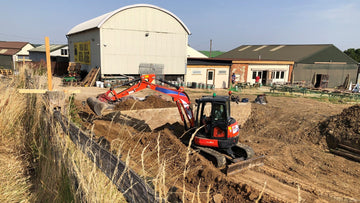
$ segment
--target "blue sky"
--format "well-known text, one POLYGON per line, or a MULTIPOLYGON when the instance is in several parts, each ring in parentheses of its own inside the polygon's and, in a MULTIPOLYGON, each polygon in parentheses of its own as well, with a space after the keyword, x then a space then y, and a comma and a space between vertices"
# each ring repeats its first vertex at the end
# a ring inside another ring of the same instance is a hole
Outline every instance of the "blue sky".
POLYGON ((33 43, 44 43, 44 37, 49 36, 51 44, 67 43, 65 35, 73 26, 124 6, 141 3, 152 4, 163 8, 173 13, 183 21, 192 33, 189 37, 189 45, 198 50, 209 50, 210 39, 212 39, 213 50, 229 51, 241 45, 254 44, 333 44, 343 51, 349 48, 360 48, 360 0, 354 0, 226 0, 220 1, 206 0, 145 0, 141 1, 135 0, 63 0, 59 1, 51 0, 34 0, 30 1, 20 0, 16 1, 0 0, 1 6, 0 19, 0 41, 27 41, 33 43))

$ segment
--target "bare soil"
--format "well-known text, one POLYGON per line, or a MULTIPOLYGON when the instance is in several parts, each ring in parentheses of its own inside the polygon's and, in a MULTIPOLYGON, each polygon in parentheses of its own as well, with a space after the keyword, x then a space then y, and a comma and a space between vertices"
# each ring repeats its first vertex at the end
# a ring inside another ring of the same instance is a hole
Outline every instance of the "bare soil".
MULTIPOLYGON (((87 106, 83 106, 80 100, 76 101, 84 127, 92 130, 98 138, 102 137, 106 139, 110 149, 116 153, 121 153, 124 158, 131 156, 131 165, 142 175, 150 177, 158 173, 160 168, 164 166, 162 160, 166 160, 166 191, 176 191, 171 196, 171 202, 180 199, 185 185, 187 201, 198 198, 202 201, 206 201, 208 197, 206 193, 209 191, 209 200, 227 202, 251 202, 257 199, 263 190, 261 198, 262 202, 319 202, 360 201, 360 188, 358 187, 360 174, 360 164, 329 153, 327 140, 332 136, 339 140, 347 140, 359 143, 359 128, 357 120, 360 107, 347 104, 333 104, 322 102, 312 99, 297 97, 275 97, 267 96, 268 104, 262 105, 253 103, 239 104, 232 103, 232 116, 240 122, 240 141, 252 147, 257 155, 266 155, 264 166, 248 169, 231 176, 227 176, 217 169, 206 159, 194 152, 190 154, 187 170, 186 177, 183 176, 185 165, 187 147, 180 142, 178 138, 184 132, 179 118, 173 119, 177 108, 164 108, 141 111, 136 105, 141 102, 131 103, 132 109, 138 109, 135 114, 129 114, 130 111, 120 111, 111 112, 103 117, 95 117, 87 106), (199 197, 192 195, 200 193, 199 197)), ((188 91, 190 98, 194 99, 205 93, 197 91, 188 91)), ((246 95, 240 94, 241 98, 247 98, 253 102, 256 96, 251 94, 246 95)), ((155 101, 149 102, 154 104, 162 103, 163 99, 152 97, 155 101)))
POLYGON ((174 102, 168 101, 162 98, 161 95, 151 95, 146 97, 145 96, 144 100, 140 100, 135 97, 125 97, 122 101, 117 103, 115 107, 115 110, 133 110, 144 109, 163 108, 176 107, 176 105, 174 102))

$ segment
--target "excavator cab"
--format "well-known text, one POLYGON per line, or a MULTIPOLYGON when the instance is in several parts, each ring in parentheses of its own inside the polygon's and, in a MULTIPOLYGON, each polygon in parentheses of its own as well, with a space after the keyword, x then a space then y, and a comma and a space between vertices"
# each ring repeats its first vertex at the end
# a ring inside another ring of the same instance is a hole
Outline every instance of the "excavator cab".
POLYGON ((195 100, 197 107, 195 124, 199 127, 203 126, 195 138, 195 144, 202 146, 212 147, 216 148, 225 149, 229 148, 237 143, 239 138, 238 134, 239 128, 235 119, 230 116, 230 101, 228 96, 204 96, 201 98, 195 100))

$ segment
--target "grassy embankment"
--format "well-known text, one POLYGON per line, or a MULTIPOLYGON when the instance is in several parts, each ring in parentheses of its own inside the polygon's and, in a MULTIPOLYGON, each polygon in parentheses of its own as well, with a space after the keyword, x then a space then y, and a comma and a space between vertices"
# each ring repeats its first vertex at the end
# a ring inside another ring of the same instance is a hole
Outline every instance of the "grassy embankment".
POLYGON ((0 202, 78 202, 82 201, 95 202, 101 202, 105 201, 120 202, 124 201, 123 197, 111 183, 81 151, 77 149, 67 136, 63 133, 59 127, 54 125, 51 121, 51 112, 43 95, 39 94, 22 94, 18 93, 18 89, 23 88, 45 89, 46 85, 46 77, 38 76, 28 69, 25 75, 25 69, 21 69, 19 74, 10 78, 1 79, 0 88, 0 182, 0 202))

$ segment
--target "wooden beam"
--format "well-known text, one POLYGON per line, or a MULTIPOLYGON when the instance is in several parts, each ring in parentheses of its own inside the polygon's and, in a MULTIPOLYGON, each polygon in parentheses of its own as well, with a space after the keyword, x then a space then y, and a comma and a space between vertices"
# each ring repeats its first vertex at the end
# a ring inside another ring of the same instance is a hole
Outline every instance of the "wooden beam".
MULTIPOLYGON (((47 92, 49 90, 41 89, 18 89, 18 92, 21 93, 36 93, 43 94, 47 92)), ((75 90, 63 90, 64 93, 75 94, 81 93, 81 90, 79 89, 75 90)))
POLYGON ((247 63, 248 64, 275 64, 290 65, 294 64, 294 61, 278 61, 262 60, 246 60, 242 61, 234 60, 233 63, 236 64, 240 63, 241 64, 247 63))
POLYGON ((43 94, 49 90, 39 89, 18 89, 18 92, 21 93, 39 93, 43 94))
POLYGON ((52 76, 51 67, 50 54, 50 50, 49 37, 45 37, 45 42, 46 56, 47 68, 48 84, 48 90, 51 91, 52 91, 52 76))

